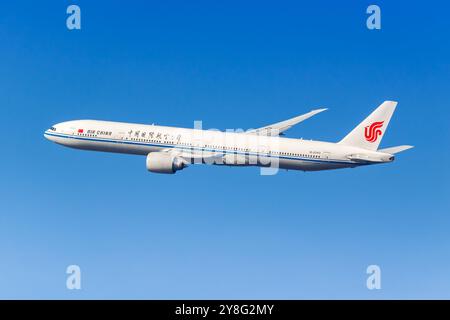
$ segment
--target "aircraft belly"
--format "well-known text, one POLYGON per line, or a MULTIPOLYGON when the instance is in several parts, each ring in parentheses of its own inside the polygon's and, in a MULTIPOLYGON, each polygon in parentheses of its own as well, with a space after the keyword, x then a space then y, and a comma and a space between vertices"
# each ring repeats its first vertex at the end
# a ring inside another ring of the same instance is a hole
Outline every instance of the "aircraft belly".
POLYGON ((283 169, 294 170, 313 171, 328 170, 342 168, 349 167, 349 165, 345 163, 337 163, 322 161, 315 161, 284 159, 280 159, 280 168, 283 169))

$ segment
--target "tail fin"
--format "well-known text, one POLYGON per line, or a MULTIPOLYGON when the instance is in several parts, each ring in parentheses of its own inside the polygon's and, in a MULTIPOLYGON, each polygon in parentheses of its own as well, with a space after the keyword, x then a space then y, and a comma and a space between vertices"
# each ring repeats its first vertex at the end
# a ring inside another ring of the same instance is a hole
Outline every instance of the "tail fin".
POLYGON ((386 130, 392 115, 396 108, 397 102, 393 101, 385 101, 376 109, 363 121, 338 143, 341 144, 358 147, 370 150, 377 150, 378 147, 386 130))

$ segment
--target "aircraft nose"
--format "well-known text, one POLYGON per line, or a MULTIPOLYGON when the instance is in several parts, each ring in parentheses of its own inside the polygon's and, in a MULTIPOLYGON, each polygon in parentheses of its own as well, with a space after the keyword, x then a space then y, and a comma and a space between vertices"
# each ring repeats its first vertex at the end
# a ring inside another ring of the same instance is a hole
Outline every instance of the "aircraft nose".
POLYGON ((49 132, 50 131, 46 130, 43 135, 44 137, 45 138, 49 140, 51 140, 51 135, 50 137, 49 132))
POLYGON ((45 133, 43 134, 45 138, 51 141, 53 141, 54 140, 52 134, 52 132, 56 131, 56 128, 53 126, 43 132, 45 133))

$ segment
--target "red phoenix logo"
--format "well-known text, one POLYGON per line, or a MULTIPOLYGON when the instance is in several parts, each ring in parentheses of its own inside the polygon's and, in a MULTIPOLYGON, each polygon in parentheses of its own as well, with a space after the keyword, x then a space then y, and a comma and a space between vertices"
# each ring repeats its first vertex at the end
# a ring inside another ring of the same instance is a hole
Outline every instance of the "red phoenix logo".
POLYGON ((369 142, 375 142, 382 133, 381 129, 383 125, 384 121, 381 121, 377 122, 373 122, 370 126, 366 126, 365 129, 365 139, 369 142))

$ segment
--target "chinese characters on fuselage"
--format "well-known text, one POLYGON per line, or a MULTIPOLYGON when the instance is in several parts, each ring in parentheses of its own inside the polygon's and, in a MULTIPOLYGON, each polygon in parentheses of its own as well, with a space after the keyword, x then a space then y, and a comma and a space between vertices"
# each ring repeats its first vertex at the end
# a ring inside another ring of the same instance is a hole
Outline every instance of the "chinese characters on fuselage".
POLYGON ((131 137, 143 139, 148 139, 153 140, 151 139, 160 140, 168 140, 172 141, 175 140, 179 143, 181 139, 181 135, 179 134, 175 137, 176 136, 172 135, 166 133, 164 134, 160 132, 148 131, 143 131, 139 130, 133 131, 134 130, 130 130, 127 132, 129 137, 131 137))

